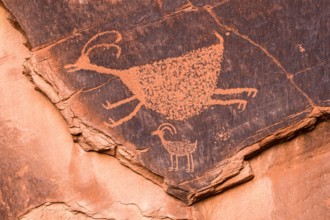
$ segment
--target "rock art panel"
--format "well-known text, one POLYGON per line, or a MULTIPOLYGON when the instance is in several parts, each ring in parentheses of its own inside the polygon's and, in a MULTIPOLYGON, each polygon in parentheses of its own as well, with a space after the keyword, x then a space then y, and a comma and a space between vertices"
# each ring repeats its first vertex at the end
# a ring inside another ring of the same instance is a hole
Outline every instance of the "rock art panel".
POLYGON ((137 100, 139 103, 130 114, 116 121, 110 118, 109 127, 115 127, 133 118, 142 107, 155 111, 164 115, 171 120, 177 120, 181 121, 192 117, 199 114, 204 109, 213 105, 231 105, 238 104, 238 109, 244 110, 248 101, 240 99, 224 100, 212 99, 212 95, 225 95, 245 93, 254 97, 258 90, 254 88, 220 89, 216 88, 217 80, 220 74, 223 51, 223 38, 217 33, 214 35, 219 39, 219 43, 208 47, 189 52, 179 57, 169 58, 141 66, 134 66, 124 70, 113 69, 100 66, 91 63, 89 55, 93 50, 100 48, 108 49, 113 48, 117 50, 116 55, 117 59, 121 54, 121 47, 116 44, 123 38, 120 33, 116 31, 108 31, 99 33, 91 38, 84 46, 80 56, 75 64, 71 64, 64 66, 70 72, 74 72, 78 70, 88 70, 104 74, 109 74, 118 77, 125 86, 132 92, 132 96, 114 103, 107 102, 102 106, 107 110, 113 109, 130 102, 137 100), (90 46, 99 36, 111 34, 116 35, 114 43, 103 43, 90 46))
MULTIPOLYGON (((267 6, 259 1, 249 2, 267 14, 247 19, 246 23, 256 28, 246 30, 240 16, 244 15, 240 1, 204 1, 197 4, 181 1, 172 4, 168 1, 157 1, 150 5, 148 13, 141 5, 134 6, 124 0, 113 3, 105 3, 101 6, 95 3, 85 4, 104 10, 111 5, 111 10, 87 28, 80 20, 70 23, 68 30, 77 29, 75 33, 58 31, 54 36, 42 37, 32 34, 36 24, 42 23, 45 29, 52 27, 53 23, 26 16, 25 10, 13 8, 13 13, 18 19, 27 18, 22 24, 32 42, 34 54, 26 66, 34 82, 60 110, 69 124, 74 139, 87 151, 92 150, 109 154, 118 158, 120 162, 163 187, 167 192, 188 204, 252 178, 253 174, 244 158, 278 141, 292 137, 292 131, 307 129, 328 113, 327 103, 319 106, 318 98, 324 100, 324 87, 318 90, 309 89, 308 78, 321 73, 315 68, 316 74, 291 74, 277 57, 281 51, 286 53, 285 40, 278 43, 276 49, 270 46, 267 37, 263 38, 262 31, 258 28, 260 16, 268 16, 267 6), (115 9, 121 10, 126 7, 131 9, 119 16, 115 9), (227 21, 229 14, 233 20, 227 21), (232 10, 223 11, 225 7, 232 10), (302 76, 307 77, 299 81, 302 76)), ((77 11, 77 17, 86 13, 97 20, 96 11, 77 11)), ((297 22, 283 15, 280 6, 278 18, 284 22, 297 22)), ((49 11, 53 17, 61 16, 59 10, 49 11)), ((58 9, 67 3, 58 1, 58 9)), ((286 8, 287 2, 275 3, 286 8)), ((10 8, 11 4, 4 1, 10 8)))

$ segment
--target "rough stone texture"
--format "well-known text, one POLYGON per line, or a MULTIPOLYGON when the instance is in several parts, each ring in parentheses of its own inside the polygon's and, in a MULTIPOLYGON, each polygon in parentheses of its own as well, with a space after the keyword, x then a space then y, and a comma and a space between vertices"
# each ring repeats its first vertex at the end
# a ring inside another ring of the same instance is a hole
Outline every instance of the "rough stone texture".
POLYGON ((125 25, 125 28, 129 29, 135 26, 137 23, 142 24, 158 20, 164 13, 169 14, 182 8, 187 4, 188 1, 180 0, 170 4, 169 0, 162 1, 144 0, 134 2, 134 4, 128 0, 106 0, 95 2, 81 0, 47 1, 36 0, 27 5, 25 0, 11 0, 9 1, 4 1, 8 8, 11 8, 19 20, 33 48, 38 48, 46 46, 51 42, 55 42, 80 31, 87 30, 95 26, 106 23, 117 27, 125 25), (30 13, 32 9, 34 13, 30 13))
MULTIPOLYGON (((33 209, 41 205, 47 207, 42 209, 44 213, 44 219, 49 219, 47 213, 53 210, 60 210, 55 216, 67 215, 66 219, 71 217, 73 212, 80 211, 89 216, 111 219, 142 219, 152 215, 156 218, 165 218, 182 219, 189 218, 189 212, 182 203, 168 196, 161 188, 119 164, 117 160, 111 157, 95 153, 87 153, 78 146, 74 144, 66 124, 59 112, 45 97, 35 90, 33 86, 23 74, 23 63, 30 53, 23 45, 25 40, 18 31, 14 30, 6 19, 9 15, 1 8, 0 30, 1 46, 0 56, 1 60, 1 72, 0 94, 1 98, 0 125, 0 144, 1 148, 0 159, 1 176, 0 180, 0 219, 17 219, 27 213, 34 215, 33 209)), ((26 215, 24 219, 39 219, 26 215)))
POLYGON ((330 185, 328 184, 330 177, 329 171, 330 166, 329 161, 330 155, 329 151, 330 145, 329 139, 330 129, 329 121, 317 126, 316 130, 300 136, 289 142, 278 145, 264 152, 250 161, 251 166, 255 176, 253 180, 227 191, 221 195, 203 201, 195 205, 195 207, 200 215, 199 219, 221 219, 221 216, 225 216, 225 219, 312 219, 329 219, 330 215, 330 206, 329 202, 330 194, 330 185))
POLYGON ((293 78, 293 80, 303 92, 311 98, 316 105, 325 106, 329 106, 330 83, 329 74, 329 47, 330 35, 329 31, 330 25, 328 21, 330 6, 328 0, 314 1, 297 0, 289 1, 282 0, 278 1, 271 1, 266 4, 262 1, 258 0, 251 1, 247 0, 235 0, 227 1, 212 9, 222 22, 223 26, 242 36, 247 36, 254 42, 259 45, 271 54, 288 74, 293 78), (283 19, 284 17, 289 19, 290 21, 283 19), (244 7, 239 6, 244 5, 244 7))
POLYGON ((329 25, 327 21, 329 6, 325 1, 268 1, 217 1, 213 0, 199 1, 158 1, 146 0, 133 3, 125 0, 92 2, 63 0, 54 2, 37 0, 30 4, 19 0, 2 0, 18 21, 28 38, 33 54, 26 66, 26 72, 35 84, 61 111, 68 123, 75 140, 87 151, 97 151, 115 156, 120 162, 161 186, 170 194, 189 204, 209 195, 220 192, 227 187, 226 180, 230 179, 238 184, 252 178, 253 174, 244 160, 245 153, 250 155, 265 148, 282 139, 289 139, 293 135, 316 124, 320 117, 329 114, 329 75, 328 71, 329 49, 329 25))
MULTIPOLYGON (((0 219, 85 219, 254 219, 330 219, 329 200, 330 195, 329 182, 329 136, 330 122, 321 122, 314 131, 300 136, 292 141, 275 146, 249 160, 251 169, 255 178, 247 183, 229 190, 220 195, 204 200, 189 207, 165 194, 161 188, 124 167, 111 157, 95 153, 87 153, 72 143, 68 128, 57 110, 46 98, 35 91, 22 72, 24 59, 30 55, 23 45, 24 38, 6 22, 7 14, 1 9, 0 36, 1 40, 0 53, 1 76, 0 89, 1 102, 0 119, 1 170, 0 219)), ((296 134, 297 127, 303 130, 313 129, 318 118, 322 117, 322 111, 327 111, 326 107, 320 110, 312 112, 313 116, 288 129, 284 129, 268 137, 258 144, 244 150, 235 158, 229 159, 239 166, 228 167, 229 174, 247 162, 242 161, 243 155, 253 156, 259 151, 296 134)), ((216 190, 222 191, 251 176, 250 169, 241 169, 242 178, 228 180, 216 190)), ((93 144, 97 141, 90 139, 99 137, 87 130, 89 139, 93 144)), ((101 136, 99 142, 111 146, 112 143, 104 142, 101 136)), ((121 162, 125 164, 126 152, 121 152, 124 157, 121 162)), ((79 134, 80 130, 71 129, 71 133, 79 134)), ((110 147, 106 153, 113 154, 110 147)), ((324 77, 328 76, 324 70, 324 77)), ((327 100, 317 95, 322 100, 327 100)))

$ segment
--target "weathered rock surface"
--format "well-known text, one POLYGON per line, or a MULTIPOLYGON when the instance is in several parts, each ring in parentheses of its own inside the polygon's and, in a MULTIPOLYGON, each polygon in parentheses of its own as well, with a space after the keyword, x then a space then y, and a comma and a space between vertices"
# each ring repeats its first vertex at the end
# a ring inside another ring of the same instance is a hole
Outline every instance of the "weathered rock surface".
POLYGON ((0 52, 1 62, 0 72, 1 76, 0 89, 1 102, 0 117, 0 171, 0 220, 15 219, 21 218, 26 219, 77 219, 81 218, 118 219, 148 219, 148 216, 152 216, 156 219, 188 219, 190 215, 185 205, 166 194, 161 188, 123 166, 115 159, 105 155, 94 153, 87 153, 78 146, 74 144, 66 123, 55 107, 45 97, 35 90, 33 86, 23 74, 23 61, 30 56, 29 52, 23 44, 26 40, 10 24, 7 19, 8 15, 3 8, 0 8, 0 28, 1 48, 0 52))
MULTIPOLYGON (((254 176, 245 158, 286 139, 290 139, 298 132, 312 129, 319 120, 325 119, 329 112, 328 32, 326 19, 329 5, 324 1, 318 1, 311 5, 281 1, 270 4, 263 4, 259 1, 232 1, 226 2, 208 1, 192 2, 178 1, 176 5, 168 1, 151 3, 147 1, 134 5, 120 1, 107 1, 103 4, 75 1, 59 1, 45 4, 38 1, 28 4, 18 1, 3 1, 18 20, 26 34, 34 52, 26 67, 26 71, 35 83, 61 111, 69 125, 74 139, 87 151, 94 150, 115 156, 120 162, 161 186, 169 193, 189 204, 250 179, 254 176), (193 97, 193 93, 186 94, 185 86, 198 82, 192 79, 186 83, 176 84, 181 71, 175 72, 179 65, 184 78, 195 74, 202 80, 201 70, 218 71, 215 83, 206 79, 206 87, 201 88, 198 84, 192 89, 204 93, 200 106, 175 104, 193 97), (167 142, 175 141, 176 146, 193 144, 190 156, 182 157, 176 162, 173 154, 174 164, 179 163, 178 170, 168 170, 172 163, 160 134, 151 135, 163 123, 171 123, 176 129, 168 127, 164 137, 167 142), (227 101, 242 100, 231 105, 209 106, 204 101, 210 100, 210 94, 227 101), (210 60, 216 56, 216 60, 206 69, 197 65, 205 66, 208 62, 203 63, 204 54, 210 60), (153 71, 163 73, 163 68, 173 74, 166 77, 165 73, 158 78, 149 73, 153 71), (113 76, 116 71, 125 74, 134 73, 128 81, 124 78, 113 76), (125 106, 114 106, 120 108, 107 110, 114 102, 126 100, 125 106), (305 10, 315 25, 313 30, 308 29, 312 26, 302 14, 305 10), (191 64, 186 60, 199 57, 196 63, 191 64), (166 95, 173 90, 174 102, 166 95), (28 16, 33 8, 38 16, 28 16), (68 19, 62 13, 75 15, 68 19), (247 107, 243 109, 243 100, 247 100, 247 107), (122 120, 132 112, 133 117, 122 120), (131 102, 130 97, 135 95, 137 99, 131 102), (153 89, 149 89, 152 84, 159 85, 153 89), (46 15, 50 20, 43 20, 46 15), (140 105, 141 109, 133 110, 140 105)), ((37 200, 25 202, 19 209, 34 207, 44 201, 61 199, 61 203, 50 206, 60 210, 68 210, 68 216, 76 210, 56 187, 63 184, 33 180, 49 169, 40 162, 45 171, 27 175, 37 184, 33 186, 23 181, 25 185, 39 189, 27 188, 24 193, 37 193, 37 200), (55 189, 53 195, 49 188, 55 189)), ((87 207, 96 202, 93 212, 103 212, 105 205, 97 199, 101 190, 93 187, 112 188, 107 181, 94 180, 97 170, 92 169, 87 176, 74 169, 89 169, 87 159, 84 166, 77 161, 77 167, 69 172, 71 178, 78 174, 83 180, 73 187, 92 195, 87 207), (85 189, 83 181, 89 182, 85 189)), ((147 204, 148 210, 139 207, 137 202, 113 202, 109 212, 115 215, 117 206, 126 205, 142 214, 135 218, 149 217, 155 212, 163 217, 168 215, 168 211, 161 212, 157 211, 160 206, 147 204)), ((2 91, 19 88, 16 98, 14 90, 8 99, 21 100, 17 106, 34 101, 22 93, 20 88, 8 84, 2 91)), ((22 136, 21 128, 15 120, 12 128, 9 123, 3 123, 4 143, 12 141, 8 133, 18 133, 22 136)), ((50 145, 51 141, 41 138, 60 132, 64 125, 56 132, 51 128, 30 131, 41 135, 34 138, 45 141, 41 146, 50 145)), ((177 218, 191 218, 188 208, 181 213, 174 209, 177 218)), ((76 158, 83 153, 75 148, 75 153, 55 152, 76 158)), ((7 100, 8 115, 4 114, 3 120, 7 122, 12 111, 7 100)), ((109 167, 113 160, 104 155, 104 167, 109 167)), ((70 142, 68 136, 52 149, 58 150, 58 146, 70 142)), ((50 118, 41 118, 39 122, 51 120, 57 110, 53 109, 50 118)), ((16 121, 25 121, 27 117, 36 118, 22 114, 16 121)), ((35 102, 48 102, 39 95, 35 102)), ((269 190, 269 181, 259 183, 269 190)), ((175 205, 181 203, 161 195, 175 205)), ((32 150, 43 158, 41 149, 32 150)), ((10 163, 13 159, 8 159, 6 168, 15 166, 10 163)), ((8 189, 12 179, 4 184, 8 189)), ((41 208, 36 214, 49 209, 41 208)), ((63 186, 63 191, 73 191, 63 186)), ((3 60, 9 63, 5 53, 3 60)), ((29 167, 23 169, 23 173, 29 171, 29 167)), ((273 195, 266 194, 266 200, 273 195)), ((30 143, 20 141, 30 147, 30 143)), ((87 213, 86 217, 96 217, 87 213)), ((297 201, 298 195, 291 200, 297 201)), ((7 75, 11 71, 3 70, 7 75)), ((329 190, 323 187, 322 192, 329 190)), ((267 206, 268 210, 275 206, 267 206)))

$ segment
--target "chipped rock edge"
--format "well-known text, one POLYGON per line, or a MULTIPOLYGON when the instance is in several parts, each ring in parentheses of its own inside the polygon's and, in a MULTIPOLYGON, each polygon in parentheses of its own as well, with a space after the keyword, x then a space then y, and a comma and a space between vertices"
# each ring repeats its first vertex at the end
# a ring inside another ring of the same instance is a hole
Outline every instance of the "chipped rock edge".
POLYGON ((68 101, 73 94, 68 97, 63 97, 55 91, 57 86, 53 80, 47 78, 47 71, 55 71, 51 69, 43 69, 43 74, 40 75, 36 63, 41 63, 36 61, 36 53, 25 63, 25 70, 24 74, 30 78, 36 89, 45 95, 60 111, 67 122, 74 141, 78 143, 85 151, 94 151, 111 155, 117 158, 120 163, 151 181, 160 186, 169 194, 179 199, 189 206, 202 199, 212 195, 220 193, 228 189, 245 182, 253 178, 253 173, 247 160, 264 150, 278 143, 287 141, 304 132, 313 130, 318 122, 329 119, 330 111, 330 107, 314 107, 311 112, 306 118, 295 124, 286 127, 275 132, 275 133, 264 138, 258 142, 248 146, 237 152, 234 156, 223 161, 215 168, 202 176, 179 184, 172 183, 162 177, 143 167, 138 160, 139 152, 133 152, 131 147, 123 145, 115 138, 106 134, 99 130, 94 128, 75 115, 70 106, 68 101), (211 183, 206 187, 196 190, 188 186, 195 182, 196 184, 201 181, 207 181, 211 183))

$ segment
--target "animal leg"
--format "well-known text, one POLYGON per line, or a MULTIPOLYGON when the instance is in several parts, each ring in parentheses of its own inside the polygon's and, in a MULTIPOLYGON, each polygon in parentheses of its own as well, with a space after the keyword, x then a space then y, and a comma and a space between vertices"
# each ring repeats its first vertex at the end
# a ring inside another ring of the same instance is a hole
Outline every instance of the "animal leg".
POLYGON ((171 166, 169 169, 169 171, 173 171, 173 154, 170 154, 171 166))
POLYGON ((126 116, 115 122, 111 119, 109 119, 111 122, 111 124, 107 123, 105 123, 109 126, 113 128, 124 123, 125 122, 126 122, 132 119, 137 113, 140 109, 142 107, 143 103, 140 102, 130 114, 126 116))
POLYGON ((216 89, 214 92, 214 94, 219 95, 225 95, 236 94, 240 94, 246 92, 248 96, 251 96, 251 94, 253 99, 256 95, 258 91, 258 90, 254 88, 236 88, 234 89, 216 89))
POLYGON ((190 172, 191 171, 190 162, 190 155, 189 152, 186 156, 187 160, 187 165, 186 172, 190 172))
POLYGON ((208 105, 229 105, 238 104, 238 109, 242 111, 244 111, 246 107, 247 103, 247 101, 245 100, 240 99, 224 100, 219 100, 211 99, 208 103, 208 105))
POLYGON ((176 160, 176 164, 175 171, 178 171, 178 157, 179 156, 175 155, 176 160))
POLYGON ((190 172, 194 172, 194 162, 192 153, 190 153, 191 161, 190 159, 191 164, 191 168, 190 172))
POLYGON ((103 107, 108 110, 115 108, 121 105, 125 104, 134 100, 137 99, 135 95, 134 95, 130 97, 122 100, 115 103, 111 103, 108 101, 106 101, 106 104, 102 104, 103 107))

